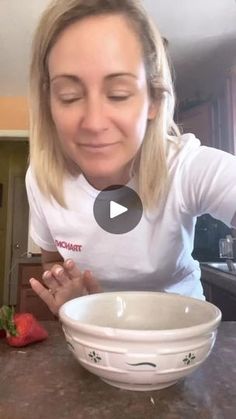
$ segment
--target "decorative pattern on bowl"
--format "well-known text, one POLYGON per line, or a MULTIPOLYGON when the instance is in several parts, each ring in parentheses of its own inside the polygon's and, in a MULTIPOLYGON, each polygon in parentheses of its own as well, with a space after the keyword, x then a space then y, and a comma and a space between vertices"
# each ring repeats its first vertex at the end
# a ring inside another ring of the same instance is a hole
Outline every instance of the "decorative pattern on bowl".
POLYGON ((215 341, 216 336, 216 332, 208 334, 205 338, 203 342, 193 344, 186 349, 176 346, 170 345, 169 350, 161 350, 156 344, 156 351, 151 353, 143 352, 138 352, 134 349, 129 351, 121 347, 116 347, 116 351, 103 345, 92 346, 86 341, 75 336, 68 332, 67 328, 63 327, 67 343, 75 356, 82 365, 91 372, 97 374, 105 381, 112 385, 128 389, 139 390, 150 390, 163 388, 172 385, 178 380, 195 370, 199 365, 203 363, 210 353, 215 341), (133 384, 127 384, 131 380, 133 384), (164 379, 165 375, 169 379, 164 379), (122 376, 124 380, 122 383, 122 376))

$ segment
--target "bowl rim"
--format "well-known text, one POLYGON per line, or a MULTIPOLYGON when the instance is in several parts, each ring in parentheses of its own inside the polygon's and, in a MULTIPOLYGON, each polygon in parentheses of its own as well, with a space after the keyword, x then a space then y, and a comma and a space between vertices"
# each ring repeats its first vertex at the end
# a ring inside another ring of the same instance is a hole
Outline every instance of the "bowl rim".
POLYGON ((169 293, 153 291, 122 291, 116 292, 110 292, 91 294, 75 298, 64 303, 59 310, 59 318, 63 326, 63 323, 70 328, 87 335, 92 335, 98 337, 114 339, 135 340, 134 338, 137 337, 139 341, 143 337, 146 341, 161 340, 159 341, 168 340, 181 340, 184 338, 189 338, 198 336, 208 332, 213 332, 218 326, 222 318, 222 312, 217 306, 207 301, 174 293, 169 293), (188 301, 196 300, 197 304, 202 305, 207 305, 215 310, 215 318, 204 323, 192 326, 188 326, 183 328, 165 329, 158 330, 148 329, 143 330, 116 328, 109 326, 105 326, 93 325, 75 320, 71 319, 65 312, 66 306, 70 305, 72 301, 75 301, 81 299, 90 299, 92 296, 96 298, 104 294, 111 295, 138 294, 157 294, 163 298, 177 298, 181 300, 188 301))

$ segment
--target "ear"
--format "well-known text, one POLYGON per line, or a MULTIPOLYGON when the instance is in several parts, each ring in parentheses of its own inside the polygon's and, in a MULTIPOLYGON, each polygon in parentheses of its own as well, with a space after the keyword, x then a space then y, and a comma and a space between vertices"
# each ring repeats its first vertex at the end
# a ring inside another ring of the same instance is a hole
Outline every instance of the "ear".
POLYGON ((148 112, 148 120, 151 120, 155 118, 157 114, 158 110, 158 102, 153 100, 152 98, 150 101, 148 112))

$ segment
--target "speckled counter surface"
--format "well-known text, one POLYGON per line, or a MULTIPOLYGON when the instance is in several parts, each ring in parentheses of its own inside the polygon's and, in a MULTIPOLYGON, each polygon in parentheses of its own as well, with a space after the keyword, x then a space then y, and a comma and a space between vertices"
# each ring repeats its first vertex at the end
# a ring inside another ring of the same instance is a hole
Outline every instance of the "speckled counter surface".
POLYGON ((220 325, 216 342, 212 353, 202 366, 188 377, 171 387, 161 390, 149 392, 137 392, 122 390, 109 386, 80 366, 67 347, 58 322, 43 322, 49 333, 49 338, 43 342, 19 349, 10 348, 2 339, 0 343, 0 419, 93 419, 151 419, 236 419, 236 322, 224 322, 220 325))

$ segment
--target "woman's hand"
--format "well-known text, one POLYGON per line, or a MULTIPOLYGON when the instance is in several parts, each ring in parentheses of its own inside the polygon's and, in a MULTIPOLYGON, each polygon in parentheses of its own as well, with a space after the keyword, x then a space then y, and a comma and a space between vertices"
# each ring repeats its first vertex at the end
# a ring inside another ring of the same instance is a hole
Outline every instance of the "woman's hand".
POLYGON ((36 293, 47 305, 54 315, 58 315, 58 311, 60 306, 71 299, 84 295, 101 292, 102 290, 97 281, 93 277, 90 271, 86 271, 82 274, 72 259, 68 259, 61 265, 57 264, 53 265, 51 269, 44 272, 43 277, 43 281, 46 287, 34 278, 29 279, 32 288, 36 293))

